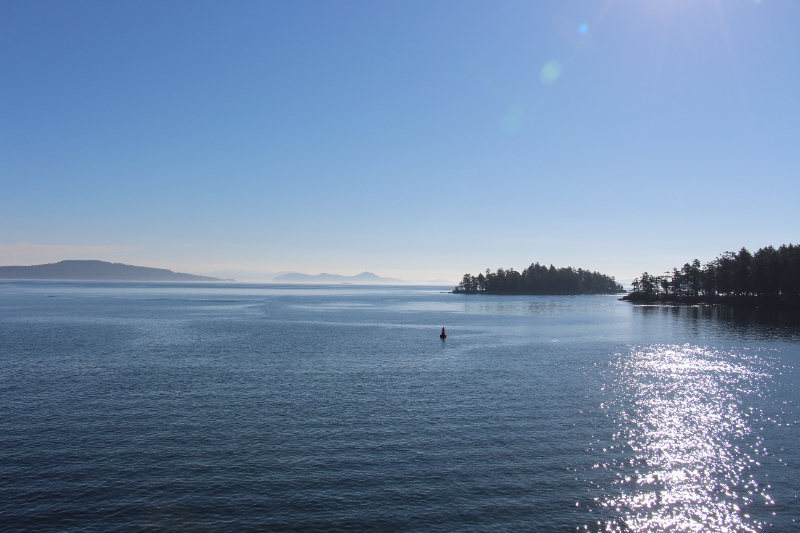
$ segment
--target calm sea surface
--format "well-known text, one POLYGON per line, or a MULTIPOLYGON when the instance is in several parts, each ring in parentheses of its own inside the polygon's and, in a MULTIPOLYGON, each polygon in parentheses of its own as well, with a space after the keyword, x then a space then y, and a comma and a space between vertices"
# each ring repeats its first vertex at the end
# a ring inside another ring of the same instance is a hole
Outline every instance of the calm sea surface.
POLYGON ((443 294, 446 288, 316 287, 227 284, 0 282, 0 531, 236 531, 800 531, 800 329, 787 318, 739 316, 719 309, 634 306, 611 297, 504 297, 443 294), (448 339, 438 339, 444 325, 448 339))

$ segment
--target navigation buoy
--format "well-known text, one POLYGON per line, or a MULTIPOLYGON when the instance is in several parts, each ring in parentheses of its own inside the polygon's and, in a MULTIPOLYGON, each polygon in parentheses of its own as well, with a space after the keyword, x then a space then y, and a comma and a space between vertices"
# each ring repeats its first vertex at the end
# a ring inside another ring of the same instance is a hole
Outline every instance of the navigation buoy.
POLYGON ((443 326, 442 331, 440 335, 440 337, 443 341, 446 337, 445 328, 443 326))

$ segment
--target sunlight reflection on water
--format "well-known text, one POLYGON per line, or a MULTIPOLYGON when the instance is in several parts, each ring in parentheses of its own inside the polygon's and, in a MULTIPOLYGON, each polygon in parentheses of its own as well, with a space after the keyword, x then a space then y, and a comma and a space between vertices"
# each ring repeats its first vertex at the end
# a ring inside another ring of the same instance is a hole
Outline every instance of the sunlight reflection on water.
POLYGON ((628 356, 620 356, 615 369, 617 398, 606 408, 616 411, 618 430, 613 439, 619 442, 617 458, 600 466, 617 471, 616 491, 599 502, 602 507, 619 517, 606 525, 606 531, 677 531, 758 532, 762 525, 748 515, 748 506, 755 503, 771 505, 770 496, 754 479, 750 469, 759 465, 758 458, 745 452, 744 439, 754 431, 750 420, 758 414, 743 405, 747 395, 757 394, 770 377, 768 360, 745 353, 726 352, 687 344, 682 346, 656 345, 632 348, 628 356), (625 448, 633 457, 624 456, 625 448))

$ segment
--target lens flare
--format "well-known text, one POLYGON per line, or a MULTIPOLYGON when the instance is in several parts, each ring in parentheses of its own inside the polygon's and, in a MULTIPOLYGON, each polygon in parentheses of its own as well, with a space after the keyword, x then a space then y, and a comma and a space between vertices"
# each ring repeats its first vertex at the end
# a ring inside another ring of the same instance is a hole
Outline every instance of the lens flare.
POLYGON ((524 113, 522 107, 515 105, 509 108, 502 121, 502 129, 507 134, 513 134, 517 132, 522 128, 524 120, 524 113))
POLYGON ((580 25, 578 29, 579 34, 583 35, 587 33, 588 31, 588 24, 586 23, 584 23, 580 25))
POLYGON ((545 84, 550 84, 556 81, 559 77, 562 71, 562 67, 560 62, 556 60, 550 60, 543 66, 540 72, 539 77, 541 82, 545 84))

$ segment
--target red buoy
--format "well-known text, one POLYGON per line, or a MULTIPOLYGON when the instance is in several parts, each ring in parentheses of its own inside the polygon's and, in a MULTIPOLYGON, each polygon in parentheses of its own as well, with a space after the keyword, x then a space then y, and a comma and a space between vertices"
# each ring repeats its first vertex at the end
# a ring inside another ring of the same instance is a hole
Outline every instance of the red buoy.
POLYGON ((446 337, 445 329, 443 326, 442 331, 440 335, 440 338, 444 340, 446 337))

